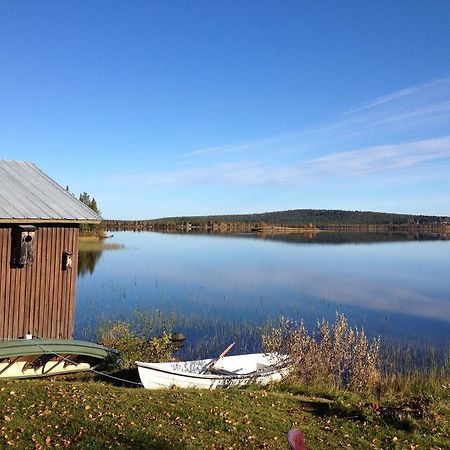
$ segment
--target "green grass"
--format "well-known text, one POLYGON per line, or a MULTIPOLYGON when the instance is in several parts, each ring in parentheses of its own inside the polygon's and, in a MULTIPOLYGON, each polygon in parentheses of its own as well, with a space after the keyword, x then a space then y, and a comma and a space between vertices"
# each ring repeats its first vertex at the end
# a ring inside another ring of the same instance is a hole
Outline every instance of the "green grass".
POLYGON ((370 405, 373 399, 364 399, 344 391, 329 391, 287 383, 267 389, 256 388, 208 391, 186 390, 154 391, 115 386, 98 380, 87 375, 63 379, 0 381, 0 447, 24 448, 139 449, 221 448, 252 449, 260 448, 287 449, 286 432, 292 427, 299 427, 306 434, 308 449, 374 448, 393 449, 449 449, 450 435, 450 387, 442 387, 432 395, 403 395, 383 400, 375 410, 370 405))

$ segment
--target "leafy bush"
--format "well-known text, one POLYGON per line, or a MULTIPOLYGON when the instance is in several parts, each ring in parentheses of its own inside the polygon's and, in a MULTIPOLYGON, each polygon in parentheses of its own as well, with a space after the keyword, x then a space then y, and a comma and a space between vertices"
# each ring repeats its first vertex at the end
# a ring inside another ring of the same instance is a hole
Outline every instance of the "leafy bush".
POLYGON ((168 333, 164 331, 162 337, 153 337, 149 339, 144 335, 133 332, 130 328, 130 324, 123 322, 116 322, 101 331, 100 343, 105 346, 116 350, 120 352, 121 356, 119 365, 124 368, 129 368, 134 367, 134 362, 138 360, 149 362, 158 362, 170 360, 173 350, 173 346, 168 333))
POLYGON ((280 321, 280 326, 274 329, 267 335, 263 335, 263 346, 266 352, 275 352, 289 355, 295 365, 294 375, 305 382, 324 382, 338 388, 342 387, 359 392, 373 390, 380 383, 380 360, 379 356, 380 344, 379 339, 374 339, 370 343, 364 331, 349 327, 347 320, 343 314, 337 314, 335 324, 331 327, 327 321, 318 322, 316 331, 309 333, 303 322, 298 323, 282 317, 280 321))

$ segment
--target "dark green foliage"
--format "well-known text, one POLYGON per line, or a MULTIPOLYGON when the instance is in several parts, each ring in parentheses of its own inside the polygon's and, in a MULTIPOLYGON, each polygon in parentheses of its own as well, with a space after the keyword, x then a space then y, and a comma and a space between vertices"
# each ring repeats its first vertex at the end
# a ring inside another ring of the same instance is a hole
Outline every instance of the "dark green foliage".
POLYGON ((415 223, 426 224, 437 223, 441 221, 441 217, 376 212, 356 211, 330 210, 299 209, 295 210, 279 211, 256 214, 230 215, 217 216, 185 217, 158 219, 159 220, 197 221, 201 220, 206 221, 247 222, 260 222, 274 224, 304 224, 308 223, 321 224, 327 224, 331 223, 340 224, 396 224, 415 223))
POLYGON ((130 330, 129 324, 122 322, 115 322, 110 328, 103 331, 100 340, 101 344, 120 352, 121 360, 118 367, 129 368, 135 367, 135 361, 140 360, 147 362, 158 362, 170 360, 173 350, 169 334, 165 333, 160 337, 154 337, 150 339, 146 339, 130 330))
MULTIPOLYGON (((81 234, 85 236, 89 235, 103 237, 105 233, 106 229, 105 222, 102 222, 98 224, 81 224, 80 229, 81 234)), ((101 212, 94 197, 91 198, 87 191, 79 194, 79 200, 99 215, 101 215, 101 212)))
POLYGON ((89 194, 85 192, 84 192, 80 194, 79 199, 79 200, 90 208, 95 212, 100 215, 101 213, 99 209, 98 208, 95 198, 91 198, 89 194))
POLYGON ((100 211, 97 206, 97 204, 95 198, 92 198, 92 199, 89 205, 88 206, 94 211, 100 215, 100 211))
POLYGON ((131 323, 119 321, 112 323, 105 324, 100 331, 100 343, 105 346, 117 350, 121 355, 121 365, 125 368, 133 368, 136 360, 148 362, 158 362, 167 361, 171 359, 174 348, 171 341, 169 332, 171 325, 170 319, 162 316, 159 311, 155 311, 148 313, 141 311, 135 311, 132 318, 131 323))
POLYGON ((426 225, 441 225, 450 224, 450 218, 442 216, 434 216, 399 214, 363 211, 324 210, 306 209, 295 209, 297 210, 278 211, 254 214, 228 215, 196 216, 192 216, 172 217, 148 220, 130 221, 109 221, 108 227, 117 227, 121 224, 129 226, 133 224, 137 228, 145 229, 147 225, 189 223, 202 224, 211 223, 238 223, 288 225, 304 225, 313 224, 319 227, 323 225, 386 225, 390 226, 399 225, 421 226, 426 225))

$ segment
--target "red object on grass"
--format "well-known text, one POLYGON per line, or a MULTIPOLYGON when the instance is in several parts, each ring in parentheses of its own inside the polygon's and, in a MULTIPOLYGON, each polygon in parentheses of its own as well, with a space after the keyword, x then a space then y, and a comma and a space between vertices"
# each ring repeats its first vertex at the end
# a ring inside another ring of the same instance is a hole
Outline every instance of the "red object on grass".
POLYGON ((305 442, 303 433, 298 429, 297 428, 293 428, 288 431, 287 436, 288 443, 291 449, 292 450, 307 450, 305 442))

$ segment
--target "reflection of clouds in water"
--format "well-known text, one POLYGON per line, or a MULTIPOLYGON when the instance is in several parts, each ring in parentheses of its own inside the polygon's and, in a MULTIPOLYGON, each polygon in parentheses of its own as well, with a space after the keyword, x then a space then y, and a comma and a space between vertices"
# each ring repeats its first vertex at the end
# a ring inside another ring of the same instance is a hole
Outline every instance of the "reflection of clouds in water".
POLYGON ((358 309, 394 317, 397 313, 407 318, 400 327, 421 319, 436 319, 450 324, 450 282, 445 271, 450 264, 449 242, 400 242, 369 245, 288 245, 274 241, 268 242, 255 239, 234 238, 220 239, 208 236, 184 235, 161 235, 150 233, 135 235, 117 233, 117 241, 126 243, 133 251, 105 252, 93 276, 79 279, 79 290, 86 299, 95 291, 103 310, 120 311, 136 305, 150 308, 158 303, 191 313, 196 312, 206 317, 214 313, 215 318, 229 315, 238 320, 252 320, 259 314, 270 314, 283 308, 294 311, 313 307, 321 310, 324 300, 330 310, 346 310, 350 319, 353 306, 355 313, 358 309))
POLYGON ((352 271, 339 269, 341 273, 337 275, 303 267, 273 267, 262 272, 258 267, 241 267, 222 269, 217 267, 203 268, 161 265, 154 268, 157 272, 157 277, 171 283, 195 285, 201 285, 203 289, 227 293, 239 291, 240 305, 245 306, 254 301, 254 296, 258 292, 265 292, 264 296, 269 303, 281 301, 280 296, 287 293, 300 297, 323 298, 329 302, 372 309, 384 312, 396 312, 450 322, 450 302, 443 296, 419 291, 415 274, 402 276, 402 287, 397 284, 395 275, 388 276, 389 270, 383 271, 383 279, 375 278, 363 278, 353 275, 352 271), (274 290, 278 291, 275 299, 267 299, 266 292, 273 296, 274 290), (248 294, 253 295, 245 299, 248 294))
POLYGON ((318 286, 313 295, 321 295, 326 296, 329 301, 335 301, 342 304, 358 306, 382 311, 397 312, 431 319, 435 319, 450 322, 450 304, 448 300, 430 295, 420 294, 412 290, 405 288, 386 285, 381 285, 375 282, 369 282, 366 280, 352 280, 350 284, 337 279, 329 280, 325 288, 318 286), (330 297, 329 292, 338 293, 339 297, 335 298, 330 297))

